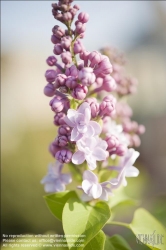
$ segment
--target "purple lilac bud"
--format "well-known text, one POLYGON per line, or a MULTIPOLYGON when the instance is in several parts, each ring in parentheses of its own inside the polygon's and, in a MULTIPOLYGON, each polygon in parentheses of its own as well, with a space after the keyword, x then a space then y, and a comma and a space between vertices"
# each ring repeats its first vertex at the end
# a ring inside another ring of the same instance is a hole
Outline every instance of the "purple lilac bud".
POLYGON ((142 134, 145 133, 145 126, 143 125, 139 125, 138 128, 137 132, 138 134, 142 134))
POLYGON ((64 74, 58 74, 56 78, 55 77, 55 82, 54 86, 55 88, 59 88, 60 86, 64 86, 65 84, 65 83, 67 76, 64 74))
POLYGON ((61 126, 58 128, 58 131, 59 135, 67 135, 67 136, 71 134, 71 128, 67 125, 65 124, 61 126))
POLYGON ((53 44, 57 44, 60 43, 61 39, 60 39, 54 35, 52 35, 51 38, 51 40, 53 44))
POLYGON ((49 105, 51 106, 52 111, 57 112, 61 112, 63 110, 65 103, 67 100, 67 99, 60 96, 56 96, 50 101, 49 105))
POLYGON ((81 53, 84 49, 84 48, 80 40, 79 39, 75 41, 77 42, 74 43, 74 53, 76 54, 81 53))
POLYGON ((79 56, 81 57, 79 58, 85 61, 88 60, 88 59, 90 52, 85 50, 83 52, 82 50, 82 54, 81 52, 79 56))
POLYGON ((90 67, 94 67, 95 65, 100 63, 102 59, 102 55, 97 51, 94 51, 90 53, 88 57, 88 59, 89 59, 91 63, 90 62, 90 67))
POLYGON ((75 99, 82 100, 85 98, 88 91, 88 90, 87 86, 77 85, 78 86, 74 88, 71 94, 75 99))
POLYGON ((65 135, 61 135, 59 136, 55 139, 54 144, 60 147, 62 147, 66 146, 68 142, 68 139, 65 135))
POLYGON ((98 65, 94 72, 95 72, 96 75, 99 76, 97 75, 101 76, 104 76, 108 74, 112 73, 112 66, 110 62, 108 57, 107 56, 103 56, 102 54, 102 60, 98 65))
POLYGON ((77 10, 81 9, 80 8, 78 5, 74 5, 73 8, 75 8, 77 10))
POLYGON ((75 32, 78 34, 84 33, 86 29, 85 23, 84 25, 82 22, 78 22, 77 21, 76 26, 75 32))
POLYGON ((85 67, 87 68, 83 68, 80 72, 79 70, 79 74, 78 77, 82 84, 88 86, 89 86, 94 83, 96 78, 94 72, 93 74, 93 69, 89 67, 85 67))
POLYGON ((71 162, 72 154, 72 152, 66 149, 61 149, 63 150, 58 151, 55 156, 55 157, 59 162, 63 163, 67 163, 71 162))
POLYGON ((64 118, 67 116, 62 112, 57 113, 54 117, 54 123, 57 127, 58 126, 66 124, 64 120, 64 118))
POLYGON ((66 80, 66 86, 71 89, 75 88, 78 84, 77 85, 77 81, 76 78, 72 76, 68 76, 66 80))
POLYGON ((109 116, 115 109, 116 99, 115 100, 114 96, 110 95, 108 96, 106 96, 101 103, 99 109, 100 107, 100 113, 98 113, 102 116, 107 115, 109 116))
POLYGON ((72 20, 73 18, 72 14, 70 12, 66 12, 64 13, 63 14, 63 20, 66 22, 68 22, 72 20))
POLYGON ((61 45, 64 49, 68 50, 70 47, 72 41, 71 37, 67 36, 66 36, 62 38, 61 41, 61 45))
POLYGON ((109 152, 110 153, 115 151, 119 144, 119 141, 117 137, 113 135, 112 135, 110 136, 109 136, 105 139, 108 145, 108 148, 107 149, 109 152))
POLYGON ((99 104, 96 99, 97 98, 88 98, 87 100, 86 98, 86 103, 87 101, 90 105, 91 113, 91 117, 94 118, 98 115, 99 111, 99 104))
POLYGON ((114 91, 116 88, 116 83, 114 79, 109 75, 106 75, 104 78, 102 87, 103 89, 104 90, 108 92, 114 91))
POLYGON ((127 150, 127 149, 126 145, 123 144, 119 144, 116 150, 116 154, 120 156, 124 156, 127 150))
POLYGON ((60 38, 64 36, 65 35, 65 31, 60 27, 57 25, 55 25, 52 30, 53 34, 57 37, 60 38))
POLYGON ((53 84, 49 83, 45 86, 44 90, 44 94, 49 97, 52 97, 55 93, 55 89, 53 84))
POLYGON ((78 20, 83 23, 87 23, 89 19, 89 14, 84 12, 81 12, 78 16, 78 20))
POLYGON ((60 149, 61 148, 56 145, 55 144, 53 141, 49 146, 49 152, 53 155, 51 156, 55 157, 55 155, 60 149))
POLYGON ((63 50, 62 46, 60 45, 62 44, 56 44, 54 47, 54 51, 53 49, 54 54, 58 55, 62 54, 63 50))
POLYGON ((77 77, 78 75, 78 70, 76 66, 74 65, 70 66, 72 67, 67 68, 65 74, 67 75, 65 76, 70 76, 77 77))
POLYGON ((61 54, 61 58, 64 64, 70 64, 72 61, 72 57, 71 53, 67 51, 68 52, 64 52, 61 54))
POLYGON ((56 71, 54 70, 47 70, 45 74, 46 80, 50 83, 54 82, 55 80, 56 75, 56 71))
POLYGON ((55 66, 55 65, 57 61, 56 57, 52 56, 49 56, 46 61, 49 66, 55 66))
POLYGON ((68 88, 65 86, 60 86, 59 89, 60 92, 65 94, 68 93, 68 88))
POLYGON ((73 19, 77 13, 78 10, 76 8, 72 8, 72 6, 69 10, 70 14, 71 12, 72 18, 73 19))

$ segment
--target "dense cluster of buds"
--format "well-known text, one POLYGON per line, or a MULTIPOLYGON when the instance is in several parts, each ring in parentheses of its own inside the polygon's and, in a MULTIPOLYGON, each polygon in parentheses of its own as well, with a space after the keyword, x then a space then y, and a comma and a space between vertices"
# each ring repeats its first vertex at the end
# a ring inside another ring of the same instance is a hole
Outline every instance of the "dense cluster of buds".
MULTIPOLYGON (((103 49, 102 54, 97 51, 90 52, 86 50, 81 41, 85 35, 86 25, 89 19, 89 15, 83 12, 79 13, 74 28, 70 28, 74 19, 79 9, 77 5, 71 6, 72 0, 61 0, 56 4, 52 4, 52 11, 54 18, 62 23, 67 28, 63 28, 57 25, 53 26, 51 40, 54 45, 53 51, 54 55, 48 57, 46 61, 48 65, 53 68, 46 71, 45 75, 47 83, 44 89, 44 94, 52 98, 49 104, 54 114, 54 123, 58 128, 58 135, 50 145, 48 149, 57 162, 53 165, 49 166, 49 171, 47 176, 43 178, 42 182, 45 186, 45 192, 57 192, 65 190, 65 186, 72 181, 71 174, 62 174, 63 164, 70 164, 70 167, 78 170, 82 183, 78 188, 83 191, 82 198, 87 201, 95 199, 108 200, 108 196, 112 194, 113 190, 121 185, 127 185, 126 177, 134 177, 138 176, 139 172, 133 165, 139 154, 132 146, 138 146, 140 142, 138 135, 144 132, 144 127, 131 120, 132 110, 128 105, 121 102, 121 97, 135 92, 136 85, 136 81, 128 78, 124 76, 121 69, 124 62, 125 61, 114 53, 112 63, 109 49, 103 49), (100 181, 100 171, 105 171, 108 177, 104 181, 100 181), (118 164, 115 165, 116 159, 118 159, 118 164)), ((72 174, 73 179, 78 177, 72 174)))

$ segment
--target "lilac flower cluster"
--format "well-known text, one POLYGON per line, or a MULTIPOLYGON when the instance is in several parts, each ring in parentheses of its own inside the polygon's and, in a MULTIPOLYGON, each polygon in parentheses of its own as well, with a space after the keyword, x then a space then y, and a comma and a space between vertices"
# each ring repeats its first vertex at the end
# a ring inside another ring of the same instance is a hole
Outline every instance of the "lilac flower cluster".
POLYGON ((52 155, 56 160, 56 164, 49 167, 48 175, 40 182, 45 186, 45 192, 57 192, 65 190, 65 186, 71 182, 71 174, 62 174, 63 164, 69 164, 73 168, 78 170, 82 179, 82 185, 77 187, 83 191, 83 199, 87 201, 94 199, 108 200, 114 189, 127 184, 126 177, 134 177, 138 176, 139 172, 133 165, 139 153, 129 146, 138 146, 138 142, 135 141, 131 143, 132 138, 144 132, 144 127, 131 120, 132 111, 130 107, 121 103, 120 100, 121 95, 132 93, 130 83, 119 84, 118 78, 123 78, 120 71, 116 71, 115 63, 111 64, 110 59, 106 56, 97 51, 90 52, 86 50, 81 41, 85 35, 86 25, 89 19, 88 13, 83 12, 79 13, 73 30, 71 26, 79 8, 77 5, 71 6, 72 0, 59 0, 58 4, 52 4, 52 11, 54 18, 67 27, 63 28, 57 25, 53 26, 51 40, 54 45, 53 51, 54 55, 47 57, 46 63, 53 69, 48 69, 45 74, 47 84, 44 89, 44 94, 52 98, 49 104, 54 114, 54 123, 58 128, 58 135, 50 145, 49 150, 52 155), (100 183, 100 171, 108 171, 108 179, 100 183), (119 158, 119 165, 115 166, 114 161, 119 158), (116 172, 116 177, 110 177, 113 172, 116 172), (123 87, 126 91, 121 91, 123 87))

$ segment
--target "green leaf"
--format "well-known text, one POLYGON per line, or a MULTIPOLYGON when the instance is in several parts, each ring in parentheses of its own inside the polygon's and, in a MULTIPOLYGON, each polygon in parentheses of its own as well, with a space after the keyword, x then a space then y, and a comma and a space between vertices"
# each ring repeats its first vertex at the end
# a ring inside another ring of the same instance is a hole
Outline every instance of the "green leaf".
MULTIPOLYGON (((84 248, 90 241, 90 240, 96 236, 110 218, 111 214, 110 210, 108 206, 105 202, 98 202, 95 206, 91 206, 81 202, 80 200, 71 198, 67 202, 64 207, 63 212, 62 218, 63 224, 63 228, 66 236, 70 235, 74 235, 78 236, 72 238, 74 244, 83 238, 81 237, 84 236, 84 248)), ((84 249, 81 247, 75 247, 69 246, 69 249, 77 250, 78 249, 84 249)), ((70 243, 71 237, 69 239, 66 237, 68 243, 69 241, 70 243)))
POLYGON ((162 250, 166 249, 166 232, 164 227, 156 218, 152 216, 149 212, 142 208, 140 208, 135 211, 134 217, 130 225, 129 225, 131 229, 136 236, 141 242, 145 244, 151 249, 158 249, 162 250), (146 236, 148 240, 147 241, 145 240, 146 236))
POLYGON ((119 235, 115 235, 111 237, 110 240, 112 244, 115 248, 116 249, 127 250, 131 250, 130 246, 128 244, 124 238, 119 235))
POLYGON ((84 249, 85 250, 104 250, 105 241, 106 237, 103 231, 101 230, 86 246, 84 249))
POLYGON ((77 197, 77 195, 75 191, 67 191, 63 192, 60 192, 45 196, 44 195, 45 202, 46 200, 47 205, 55 217, 59 219, 60 220, 62 220, 62 212, 66 202, 67 202, 68 199, 72 197, 75 198, 77 197))

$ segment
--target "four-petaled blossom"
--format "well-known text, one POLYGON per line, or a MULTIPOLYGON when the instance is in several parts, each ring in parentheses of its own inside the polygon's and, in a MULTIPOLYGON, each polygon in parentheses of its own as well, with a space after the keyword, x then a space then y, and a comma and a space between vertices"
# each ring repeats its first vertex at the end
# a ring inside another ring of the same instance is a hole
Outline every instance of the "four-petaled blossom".
POLYGON ((71 134, 71 141, 76 141, 80 140, 83 136, 89 137, 93 136, 98 135, 101 133, 101 129, 100 125, 96 122, 94 121, 90 121, 91 117, 91 111, 90 106, 89 104, 85 102, 86 103, 81 104, 77 111, 73 109, 69 109, 67 113, 67 115, 64 119, 67 124, 71 127, 73 128, 71 134))
POLYGON ((45 191, 50 193, 54 192, 58 192, 63 191, 67 188, 64 186, 72 182, 71 175, 69 174, 62 174, 61 172, 63 165, 61 163, 57 162, 54 164, 50 164, 48 168, 48 174, 41 180, 41 184, 44 184, 45 186, 45 191))
POLYGON ((127 186, 127 182, 126 177, 137 177, 139 174, 139 170, 135 167, 133 165, 140 154, 137 150, 136 152, 133 148, 129 148, 124 157, 121 158, 121 162, 120 162, 119 166, 113 167, 107 167, 111 170, 113 169, 119 171, 118 177, 111 180, 113 182, 118 182, 118 185, 115 187, 119 187, 122 183, 123 186, 127 186))
POLYGON ((108 201, 108 195, 112 195, 111 185, 112 184, 108 182, 98 183, 98 179, 96 175, 92 172, 88 170, 86 170, 83 174, 82 190, 83 190, 85 194, 83 194, 82 198, 85 202, 86 201, 94 199, 98 199, 108 201))
POLYGON ((82 164, 86 159, 89 168, 90 170, 94 170, 96 167, 96 161, 101 161, 106 160, 106 159, 108 156, 108 152, 106 151, 107 147, 107 145, 106 141, 105 141, 100 138, 96 136, 97 137, 84 137, 81 139, 77 141, 77 143, 78 151, 73 154, 72 158, 72 162, 77 165, 82 164))

